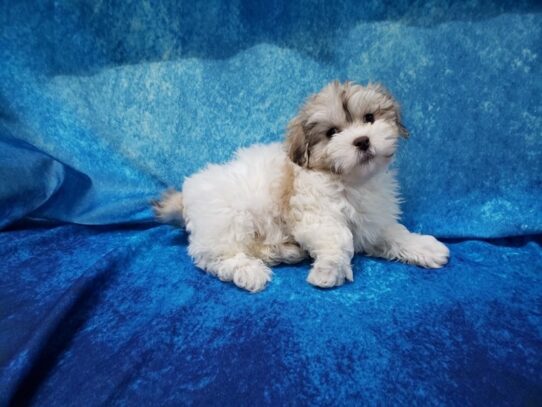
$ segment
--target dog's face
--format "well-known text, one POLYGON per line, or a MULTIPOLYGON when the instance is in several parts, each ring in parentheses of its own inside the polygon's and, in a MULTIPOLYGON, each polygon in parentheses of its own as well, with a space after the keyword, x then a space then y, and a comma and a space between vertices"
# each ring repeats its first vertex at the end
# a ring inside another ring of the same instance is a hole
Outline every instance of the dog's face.
POLYGON ((353 172, 362 177, 368 177, 387 166, 395 153, 399 136, 407 136, 407 132, 400 120, 399 105, 382 86, 371 84, 365 87, 349 82, 344 83, 332 82, 315 95, 311 96, 294 119, 289 124, 286 143, 290 160, 303 167, 328 171, 338 174, 349 174, 353 172))

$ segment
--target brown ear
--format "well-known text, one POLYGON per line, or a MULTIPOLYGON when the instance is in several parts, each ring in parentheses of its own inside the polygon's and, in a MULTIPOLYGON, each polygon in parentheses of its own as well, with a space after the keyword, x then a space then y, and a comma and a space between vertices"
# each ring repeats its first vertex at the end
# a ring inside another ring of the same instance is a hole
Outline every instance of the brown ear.
POLYGON ((401 115, 399 106, 396 101, 396 123, 399 130, 399 135, 406 139, 407 138, 409 137, 409 132, 407 128, 404 125, 401 119, 401 115))
POLYGON ((385 95, 391 101, 395 115, 395 121, 399 131, 399 135, 406 139, 409 137, 409 132, 404 125, 401 119, 401 108, 399 103, 391 93, 386 87, 379 83, 375 83, 373 84, 369 84, 368 87, 373 87, 377 91, 385 95))
POLYGON ((286 138, 287 153, 290 159, 299 166, 308 167, 309 155, 308 142, 303 125, 300 119, 296 117, 289 123, 286 138))

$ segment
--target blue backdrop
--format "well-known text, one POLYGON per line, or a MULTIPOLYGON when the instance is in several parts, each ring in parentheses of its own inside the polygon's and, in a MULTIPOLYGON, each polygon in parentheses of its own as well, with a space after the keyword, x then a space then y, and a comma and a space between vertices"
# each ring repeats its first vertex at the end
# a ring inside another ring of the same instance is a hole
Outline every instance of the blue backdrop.
POLYGON ((377 1, 201 1, 30 1, 0 0, 0 335, 0 404, 71 405, 126 404, 130 405, 425 404, 437 405, 542 404, 542 7, 534 1, 398 1, 386 6, 377 1), (186 232, 154 223, 147 202, 209 162, 225 162, 239 146, 281 140, 287 123, 305 97, 333 79, 383 82, 401 102, 410 139, 403 143, 396 161, 404 199, 404 222, 415 231, 438 235, 451 247, 451 264, 437 272, 360 256, 354 259, 355 283, 326 292, 304 283, 309 264, 276 268, 274 280, 265 292, 253 296, 208 276, 194 266, 186 253, 186 232))

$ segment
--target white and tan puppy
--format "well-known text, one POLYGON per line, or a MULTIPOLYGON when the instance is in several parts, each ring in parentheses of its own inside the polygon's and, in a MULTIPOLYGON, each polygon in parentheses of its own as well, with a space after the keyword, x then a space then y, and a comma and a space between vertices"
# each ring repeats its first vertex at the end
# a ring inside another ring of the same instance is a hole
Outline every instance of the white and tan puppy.
POLYGON ((223 165, 211 165, 186 179, 181 192, 170 191, 153 207, 159 221, 184 225, 189 233, 189 252, 199 267, 225 281, 232 281, 238 286, 252 292, 261 291, 272 278, 270 266, 280 263, 296 263, 309 256, 315 261, 306 280, 317 287, 334 287, 353 280, 351 258, 358 252, 435 269, 447 263, 449 255, 448 248, 431 236, 411 233, 399 222, 398 188, 393 172, 387 169, 397 147, 399 137, 408 135, 401 123, 398 104, 387 91, 378 85, 361 86, 350 82, 333 82, 309 98, 298 114, 289 124, 285 142, 254 146, 239 150, 233 161, 223 165))

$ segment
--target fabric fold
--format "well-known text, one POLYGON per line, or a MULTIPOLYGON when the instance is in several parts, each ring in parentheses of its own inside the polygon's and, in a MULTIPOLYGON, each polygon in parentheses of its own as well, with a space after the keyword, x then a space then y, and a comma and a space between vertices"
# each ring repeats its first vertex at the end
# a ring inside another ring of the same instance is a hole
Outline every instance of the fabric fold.
POLYGON ((3 362, 3 373, 0 377, 0 388, 5 390, 1 392, 0 405, 26 405, 31 402, 41 383, 55 366, 59 358, 66 349, 98 305, 108 285, 111 284, 119 270, 119 263, 125 262, 130 251, 125 248, 114 248, 96 260, 94 264, 81 271, 80 275, 42 315, 39 322, 19 349, 3 362))

